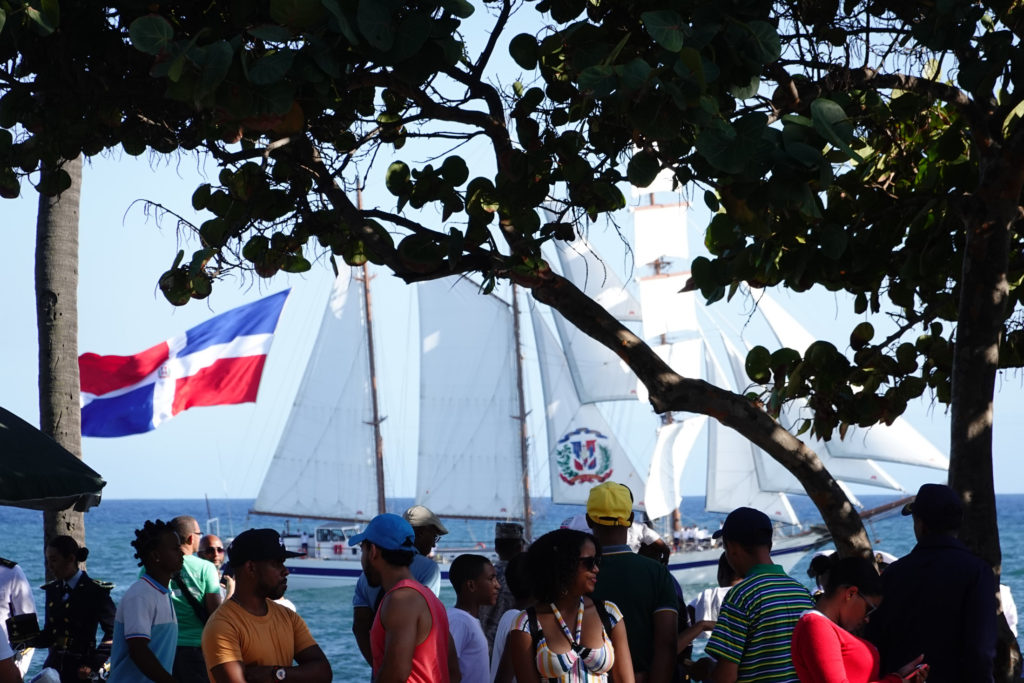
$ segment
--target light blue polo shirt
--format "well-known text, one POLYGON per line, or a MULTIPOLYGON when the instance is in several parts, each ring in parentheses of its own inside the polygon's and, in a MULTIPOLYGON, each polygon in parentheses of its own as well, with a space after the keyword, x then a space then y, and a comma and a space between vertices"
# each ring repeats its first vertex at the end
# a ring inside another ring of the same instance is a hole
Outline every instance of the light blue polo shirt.
POLYGON ((150 680, 137 667, 130 657, 127 639, 140 638, 148 640, 148 646, 166 671, 171 671, 176 651, 178 628, 169 590, 145 574, 126 591, 116 611, 110 671, 107 683, 145 683, 150 680))

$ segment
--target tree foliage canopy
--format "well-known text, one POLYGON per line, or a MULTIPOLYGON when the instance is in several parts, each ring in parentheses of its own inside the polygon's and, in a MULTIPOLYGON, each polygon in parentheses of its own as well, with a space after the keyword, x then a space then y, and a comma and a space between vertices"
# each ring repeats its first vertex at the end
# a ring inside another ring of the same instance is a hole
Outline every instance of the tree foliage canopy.
MULTIPOLYGON (((770 452, 803 480, 838 536, 861 529, 841 492, 809 451, 766 416, 789 398, 804 397, 815 410, 809 428, 826 439, 850 426, 890 422, 930 386, 940 400, 956 403, 957 356, 950 325, 957 322, 963 372, 1024 363, 1017 305, 1023 273, 1017 220, 1024 177, 1024 104, 1017 93, 1023 13, 1016 3, 955 0, 777 0, 491 0, 225 0, 205 3, 132 1, 0 3, 0 195, 16 195, 20 176, 66 159, 120 146, 127 154, 201 149, 222 167, 217 181, 197 187, 191 201, 212 216, 197 228, 202 247, 189 257, 180 254, 159 284, 176 305, 208 295, 216 278, 230 268, 248 267, 262 276, 306 270, 316 254, 327 250, 351 264, 378 262, 409 282, 470 271, 523 284, 586 332, 618 351, 648 386, 656 408, 709 413, 770 452), (857 312, 897 306, 899 331, 881 340, 867 322, 850 331, 852 356, 822 341, 805 350, 752 350, 746 368, 765 391, 750 400, 671 373, 648 347, 546 266, 540 248, 548 240, 569 238, 625 206, 624 182, 643 188, 666 170, 715 212, 704 239, 713 257, 694 261, 691 284, 710 301, 735 294, 741 284, 807 289, 816 284, 853 293, 857 312), (383 183, 395 198, 394 208, 359 207, 353 190, 368 182, 383 183), (486 165, 459 155, 478 142, 489 151, 486 165), (554 217, 540 210, 553 197, 554 217)), ((45 195, 62 190, 60 173, 37 184, 45 195)))

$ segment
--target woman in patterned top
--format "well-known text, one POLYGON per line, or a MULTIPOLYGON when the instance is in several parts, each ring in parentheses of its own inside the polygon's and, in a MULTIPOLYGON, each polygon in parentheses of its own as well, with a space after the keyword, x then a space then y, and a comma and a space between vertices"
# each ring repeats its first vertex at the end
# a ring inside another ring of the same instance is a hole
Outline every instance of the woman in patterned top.
POLYGON ((537 605, 517 615, 507 643, 518 683, 539 683, 544 680, 562 683, 595 683, 607 681, 610 672, 616 683, 633 683, 634 679, 624 623, 618 607, 609 600, 597 606, 587 595, 593 591, 598 579, 601 556, 600 544, 588 533, 560 528, 535 540, 528 552, 527 568, 537 605))

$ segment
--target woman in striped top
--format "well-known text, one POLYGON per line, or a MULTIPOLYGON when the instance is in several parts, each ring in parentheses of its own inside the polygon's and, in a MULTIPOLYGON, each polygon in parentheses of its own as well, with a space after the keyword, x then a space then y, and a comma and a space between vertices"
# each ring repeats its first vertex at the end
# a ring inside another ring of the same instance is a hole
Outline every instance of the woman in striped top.
POLYGON ((616 683, 633 683, 634 679, 626 636, 626 626, 617 605, 609 601, 597 606, 587 595, 593 591, 598 579, 601 556, 600 545, 591 534, 560 528, 537 539, 529 548, 527 566, 537 604, 517 616, 507 643, 518 683, 539 683, 544 680, 562 683, 591 683, 606 682, 610 671, 616 683))

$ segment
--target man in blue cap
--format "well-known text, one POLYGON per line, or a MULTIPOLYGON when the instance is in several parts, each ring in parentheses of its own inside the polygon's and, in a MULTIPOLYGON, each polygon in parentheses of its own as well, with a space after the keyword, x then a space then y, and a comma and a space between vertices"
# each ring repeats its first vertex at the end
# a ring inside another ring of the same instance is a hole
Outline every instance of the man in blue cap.
POLYGON ((370 629, 370 639, 373 679, 376 683, 441 683, 460 680, 454 646, 451 641, 445 608, 433 592, 414 579, 410 566, 416 554, 413 529, 409 522, 397 515, 385 513, 374 517, 363 532, 352 537, 348 543, 360 546, 362 567, 370 586, 380 586, 384 594, 370 629))
POLYGON ((930 669, 928 683, 972 682, 992 683, 996 642, 996 583, 991 568, 957 539, 963 513, 961 499, 950 487, 939 484, 921 485, 915 500, 903 508, 902 515, 912 515, 917 544, 908 555, 891 564, 882 575, 885 599, 867 624, 867 636, 880 650, 882 671, 895 670, 893 663, 903 657, 907 662, 922 654, 930 669))
POLYGON ((722 528, 714 533, 713 537, 722 539, 728 563, 742 580, 731 589, 722 604, 717 623, 704 651, 716 660, 712 672, 712 680, 716 683, 729 683, 766 680, 781 683, 798 683, 798 678, 791 659, 790 644, 793 628, 803 613, 815 607, 808 590, 786 574, 782 567, 771 562, 770 554, 773 532, 771 520, 763 512, 741 506, 728 515, 722 528))

